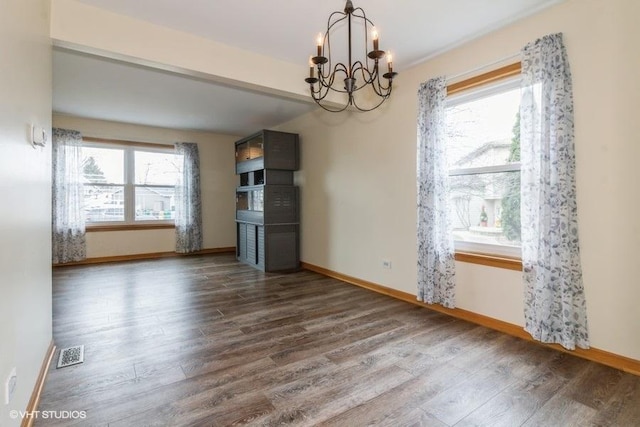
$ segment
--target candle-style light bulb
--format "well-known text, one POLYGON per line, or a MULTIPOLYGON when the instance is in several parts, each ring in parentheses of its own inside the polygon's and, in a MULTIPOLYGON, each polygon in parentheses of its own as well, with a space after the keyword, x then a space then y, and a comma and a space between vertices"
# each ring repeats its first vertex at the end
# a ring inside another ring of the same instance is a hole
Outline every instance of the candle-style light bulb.
POLYGON ((390 74, 391 73, 393 69, 392 64, 393 57, 390 51, 387 51, 386 57, 388 66, 388 70, 390 74))
POLYGON ((375 51, 379 50, 379 35, 377 30, 374 26, 372 30, 373 50, 375 51))
POLYGON ((324 38, 322 33, 318 33, 316 40, 317 48, 317 56, 322 56, 322 49, 324 38))
POLYGON ((309 76, 310 78, 314 78, 314 64, 312 58, 312 56, 310 56, 309 59, 309 67, 310 71, 309 72, 309 76))

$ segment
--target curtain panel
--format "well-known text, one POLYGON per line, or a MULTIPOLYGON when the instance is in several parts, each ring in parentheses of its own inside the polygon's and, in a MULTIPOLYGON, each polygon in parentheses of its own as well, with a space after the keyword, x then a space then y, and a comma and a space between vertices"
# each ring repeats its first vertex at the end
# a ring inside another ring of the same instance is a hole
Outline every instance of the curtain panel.
POLYGON ((576 195, 572 79, 562 34, 553 34, 526 45, 522 52, 521 153, 521 178, 522 257, 525 292, 525 330, 537 340, 547 343, 558 343, 568 349, 589 347, 586 307, 580 260, 576 195))
POLYGON ((202 226, 201 202, 199 154, 197 143, 175 143, 175 149, 177 154, 182 156, 182 172, 179 176, 175 194, 176 200, 175 222, 176 242, 176 252, 181 253, 189 253, 201 250, 203 245, 202 226))
POLYGON ((446 81, 444 77, 438 77, 422 84, 418 92, 418 116, 417 191, 417 199, 418 291, 417 300, 432 304, 440 304, 449 308, 455 308, 455 252, 449 217, 448 200, 448 176, 446 154, 445 106, 446 90, 446 81))
POLYGON ((83 208, 84 192, 83 188, 82 139, 80 132, 64 129, 54 128, 52 142, 52 262, 56 264, 80 261, 86 259, 86 245, 85 222, 83 208))

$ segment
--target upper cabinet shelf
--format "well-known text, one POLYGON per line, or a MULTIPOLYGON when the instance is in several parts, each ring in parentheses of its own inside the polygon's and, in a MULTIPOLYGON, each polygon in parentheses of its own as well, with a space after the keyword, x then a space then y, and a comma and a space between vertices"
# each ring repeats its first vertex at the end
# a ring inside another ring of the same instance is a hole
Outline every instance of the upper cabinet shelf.
POLYGON ((235 145, 236 167, 236 174, 240 174, 263 169, 287 170, 291 171, 299 169, 298 134, 266 130, 263 130, 239 141, 235 145))

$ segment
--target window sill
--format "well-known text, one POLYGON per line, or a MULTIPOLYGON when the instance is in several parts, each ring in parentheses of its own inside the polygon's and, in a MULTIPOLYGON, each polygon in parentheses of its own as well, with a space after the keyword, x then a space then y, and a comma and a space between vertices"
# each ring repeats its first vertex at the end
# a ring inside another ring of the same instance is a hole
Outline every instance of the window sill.
POLYGON ((86 226, 86 231, 89 232, 122 231, 143 230, 166 229, 171 229, 176 228, 174 224, 163 223, 161 224, 124 224, 102 225, 94 225, 86 226))
POLYGON ((522 271, 522 263, 520 259, 494 255, 474 253, 472 252, 455 252, 455 260, 461 262, 483 265, 492 267, 512 270, 517 271, 522 271))

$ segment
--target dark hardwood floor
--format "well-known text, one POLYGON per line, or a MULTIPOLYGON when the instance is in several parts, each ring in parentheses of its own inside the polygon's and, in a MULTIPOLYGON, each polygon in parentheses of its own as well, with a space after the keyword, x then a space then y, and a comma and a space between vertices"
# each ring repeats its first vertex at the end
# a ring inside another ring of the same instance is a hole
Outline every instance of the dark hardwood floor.
POLYGON ((85 344, 85 363, 57 370, 53 362, 39 406, 40 411, 86 411, 86 419, 38 419, 34 425, 150 426, 299 425, 355 426, 370 425, 403 426, 640 426, 640 377, 593 363, 307 271, 286 275, 264 274, 237 263, 231 255, 211 255, 54 269, 54 338, 58 348, 85 344))

